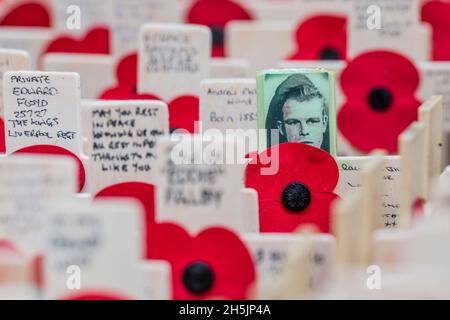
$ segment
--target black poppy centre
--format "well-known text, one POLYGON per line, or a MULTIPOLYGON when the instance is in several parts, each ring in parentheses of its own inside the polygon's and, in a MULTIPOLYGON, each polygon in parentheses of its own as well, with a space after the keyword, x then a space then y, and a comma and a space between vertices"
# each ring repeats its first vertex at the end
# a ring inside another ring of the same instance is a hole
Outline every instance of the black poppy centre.
POLYGON ((193 262, 184 269, 182 277, 184 285, 188 291, 192 294, 196 295, 200 295, 205 293, 211 289, 214 283, 214 273, 211 267, 207 264, 203 262, 193 262))
POLYGON ((299 182, 292 182, 287 185, 283 191, 281 196, 284 207, 293 213, 299 213, 303 211, 308 208, 311 202, 311 192, 308 187, 304 184, 299 182))
POLYGON ((393 103, 393 95, 391 91, 387 88, 383 87, 379 87, 371 90, 368 97, 368 102, 371 109, 378 112, 382 112, 385 111, 391 107, 393 103))

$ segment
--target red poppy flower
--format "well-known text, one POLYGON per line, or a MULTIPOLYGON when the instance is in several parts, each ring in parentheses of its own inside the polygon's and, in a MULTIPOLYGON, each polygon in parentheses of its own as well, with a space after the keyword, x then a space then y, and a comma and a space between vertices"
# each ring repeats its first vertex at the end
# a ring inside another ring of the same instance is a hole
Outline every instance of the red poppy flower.
POLYGON ((338 167, 333 157, 328 153, 318 148, 299 143, 283 143, 272 147, 262 153, 255 159, 248 164, 245 172, 246 186, 254 189, 258 192, 260 216, 260 232, 291 232, 303 224, 315 224, 321 232, 330 233, 330 204, 338 197, 333 192, 338 182, 339 174, 338 167), (261 170, 279 165, 277 175, 267 175, 261 170))
POLYGON ((79 39, 72 36, 62 36, 58 37, 49 43, 47 48, 43 53, 75 53, 98 54, 110 54, 110 42, 109 29, 105 27, 98 27, 90 30, 83 38, 79 39))
POLYGON ((346 17, 323 15, 314 16, 302 22, 297 29, 296 34, 297 52, 292 55, 287 59, 292 60, 345 60, 347 55, 347 21, 346 17))
MULTIPOLYGON (((108 89, 100 95, 99 99, 112 100, 135 100, 139 99, 158 100, 162 100, 158 95, 150 93, 140 94, 137 93, 137 83, 138 57, 136 53, 135 53, 125 57, 120 61, 116 70, 117 85, 115 87, 108 89)), ((170 125, 171 130, 180 129, 184 129, 191 133, 195 133, 195 122, 199 120, 199 101, 198 97, 188 95, 184 95, 176 98, 168 103, 170 125)))
POLYGON ((450 3, 442 1, 427 1, 422 7, 421 13, 422 21, 430 23, 432 28, 432 41, 433 45, 432 56, 433 60, 450 60, 450 46, 448 40, 450 37, 450 3))
POLYGON ((85 171, 84 166, 81 160, 75 154, 68 150, 57 146, 47 145, 33 145, 35 146, 26 147, 18 150, 13 153, 26 154, 34 154, 57 155, 62 155, 71 157, 76 160, 78 168, 78 190, 80 193, 85 184, 85 171))
POLYGON ((235 233, 223 228, 210 228, 203 231, 195 237, 191 237, 186 230, 177 225, 169 223, 158 224, 153 235, 154 239, 152 243, 153 248, 151 258, 166 260, 172 265, 172 276, 173 298, 179 300, 206 299, 220 296, 228 299, 239 300, 248 298, 248 292, 255 279, 255 269, 251 255, 245 245, 235 233))
POLYGON ((413 63, 403 56, 393 52, 383 51, 373 51, 358 56, 348 64, 341 76, 341 86, 347 100, 338 114, 338 128, 345 138, 356 148, 367 153, 378 148, 386 149, 390 153, 397 153, 398 143, 398 135, 417 119, 417 112, 420 102, 416 99, 415 94, 419 84, 419 74, 413 63))
POLYGON ((221 57, 225 56, 224 47, 224 29, 227 22, 234 20, 253 20, 252 15, 243 7, 234 1, 226 0, 199 0, 194 2, 190 9, 188 10, 187 19, 189 23, 205 25, 211 28, 213 39, 213 56, 217 57, 221 57))
POLYGON ((5 26, 12 26, 35 27, 51 27, 51 21, 50 14, 46 7, 39 3, 31 2, 27 2, 19 5, 15 7, 0 20, 0 25, 5 26))
POLYGON ((3 119, 0 118, 0 154, 6 152, 5 137, 5 132, 4 123, 3 119))
POLYGON ((155 195, 154 186, 150 184, 139 182, 127 182, 110 186, 102 190, 95 195, 95 198, 111 197, 128 198, 132 198, 138 200, 142 205, 144 209, 145 215, 145 222, 146 226, 145 230, 145 242, 147 245, 146 248, 145 257, 149 258, 150 254, 149 252, 150 248, 147 244, 151 241, 150 238, 151 231, 155 223, 155 203, 154 199, 155 195))

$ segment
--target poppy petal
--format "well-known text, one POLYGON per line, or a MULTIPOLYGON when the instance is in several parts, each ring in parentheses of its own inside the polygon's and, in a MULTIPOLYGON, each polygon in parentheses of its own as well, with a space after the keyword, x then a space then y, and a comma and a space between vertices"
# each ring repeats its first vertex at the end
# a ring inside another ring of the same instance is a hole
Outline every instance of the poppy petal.
POLYGON ((346 60, 347 34, 346 35, 347 19, 344 17, 324 15, 320 15, 318 16, 314 16, 302 22, 298 27, 296 33, 297 52, 292 55, 287 59, 291 60, 346 60))
POLYGON ((116 70, 116 77, 119 84, 123 86, 127 86, 136 87, 137 85, 138 60, 138 53, 133 53, 126 56, 121 59, 116 70))
POLYGON ((450 36, 450 3, 441 1, 427 1, 422 7, 421 13, 422 21, 427 22, 432 26, 432 38, 433 50, 432 57, 434 61, 445 60, 450 60, 450 46, 448 40, 450 36))
POLYGON ((371 51, 358 56, 348 63, 341 76, 341 87, 348 100, 353 98, 365 100, 368 94, 373 87, 385 86, 397 93, 408 95, 413 95, 419 84, 420 78, 419 73, 413 62, 398 53, 387 51, 371 51))
POLYGON ((19 5, 14 8, 6 15, 0 20, 0 25, 5 26, 11 26, 34 27, 51 27, 51 21, 50 14, 46 7, 39 3, 28 2, 30 3, 24 3, 19 5), (29 13, 32 12, 32 14, 29 13))
POLYGON ((170 126, 171 130, 178 129, 184 129, 191 133, 195 133, 195 122, 199 122, 199 101, 198 97, 185 95, 186 96, 181 96, 173 100, 169 103, 169 116, 170 126))
POLYGON ((72 36, 62 36, 57 38, 50 43, 44 53, 78 53, 101 54, 109 54, 110 52, 109 29, 105 27, 99 27, 91 30, 80 40, 76 39, 72 36))
POLYGON ((266 150, 259 155, 257 161, 253 161, 246 167, 246 186, 257 190, 259 194, 265 194, 269 195, 273 193, 274 189, 284 188, 289 182, 298 181, 304 183, 314 192, 333 192, 338 182, 339 174, 338 167, 333 157, 328 153, 318 148, 300 143, 282 143, 266 150), (273 166, 278 166, 279 169, 275 176, 261 174, 261 169, 273 166), (265 164, 266 159, 271 161, 265 164))
MULTIPOLYGON (((262 205, 260 207, 260 231, 269 233, 278 232, 293 232, 300 226, 306 224, 314 224, 322 233, 330 233, 331 207, 334 200, 338 199, 338 196, 333 193, 312 193, 311 202, 308 208, 301 212, 297 213, 289 211, 282 204, 280 199, 266 198, 261 200, 262 205)), ((280 194, 278 198, 281 198, 280 194)))

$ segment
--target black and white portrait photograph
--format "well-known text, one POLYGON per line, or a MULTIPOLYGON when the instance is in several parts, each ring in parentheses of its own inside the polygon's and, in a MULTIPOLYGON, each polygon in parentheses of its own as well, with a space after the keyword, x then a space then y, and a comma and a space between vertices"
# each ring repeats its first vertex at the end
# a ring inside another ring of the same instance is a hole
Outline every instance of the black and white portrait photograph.
POLYGON ((295 72, 289 70, 285 73, 278 72, 274 73, 267 72, 259 76, 258 81, 263 81, 259 87, 263 86, 263 99, 264 103, 259 106, 259 116, 264 115, 264 122, 260 120, 260 127, 266 130, 266 142, 268 147, 278 143, 291 142, 297 142, 307 144, 324 150, 330 153, 334 152, 335 145, 334 102, 334 91, 332 87, 334 80, 327 71, 320 72, 315 70, 299 70, 295 72))

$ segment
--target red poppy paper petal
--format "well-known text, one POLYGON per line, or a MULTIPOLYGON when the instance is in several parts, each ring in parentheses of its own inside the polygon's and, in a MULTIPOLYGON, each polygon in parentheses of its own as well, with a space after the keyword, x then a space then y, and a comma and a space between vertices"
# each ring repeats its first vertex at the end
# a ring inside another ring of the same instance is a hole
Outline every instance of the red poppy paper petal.
POLYGON ((337 163, 330 154, 318 148, 300 143, 283 143, 272 147, 260 154, 257 161, 253 161, 247 165, 246 172, 246 186, 257 190, 260 195, 271 194, 276 190, 283 190, 288 183, 295 182, 305 183, 312 192, 333 192, 339 180, 339 171, 337 163), (261 169, 269 167, 278 161, 278 167, 279 169, 275 176, 261 174, 261 169), (273 158, 268 165, 263 163, 268 159, 271 159, 273 154, 273 158))
POLYGON ((432 41, 433 43, 433 60, 450 60, 450 46, 448 40, 450 36, 450 3, 441 1, 427 1, 423 6, 421 11, 422 21, 430 23, 432 27, 433 31, 432 41))
POLYGON ((86 175, 84 166, 81 160, 75 154, 68 150, 57 146, 47 145, 33 145, 35 146, 26 147, 21 149, 14 152, 15 154, 19 153, 20 154, 33 154, 56 155, 60 155, 69 156, 76 160, 78 168, 78 192, 81 192, 85 184, 85 179, 86 175))
POLYGON ((12 26, 35 27, 51 27, 51 21, 50 14, 46 7, 41 4, 37 3, 30 2, 28 3, 24 3, 15 7, 5 16, 0 20, 0 25, 5 26, 12 26))
POLYGON ((292 55, 287 59, 292 60, 320 60, 322 51, 325 49, 332 49, 337 52, 341 61, 346 59, 347 36, 346 32, 347 20, 345 17, 322 15, 324 16, 314 16, 302 22, 297 29, 296 36, 297 48, 297 52, 292 55))
POLYGON ((118 82, 121 86, 124 86, 136 88, 137 86, 138 59, 137 52, 132 54, 128 55, 121 59, 116 70, 116 78, 118 82))
POLYGON ((313 193, 311 199, 311 203, 309 207, 302 212, 298 213, 292 213, 284 207, 281 201, 281 193, 270 198, 264 198, 260 200, 260 232, 293 232, 300 226, 306 224, 315 224, 322 233, 330 233, 331 205, 334 200, 338 199, 338 196, 333 193, 313 193))
POLYGON ((192 244, 190 235, 185 229, 178 225, 173 223, 160 223, 155 225, 154 231, 149 239, 148 245, 149 251, 148 259, 155 259, 170 260, 174 257, 181 257, 187 252, 192 252, 192 244))
POLYGON ((47 48, 45 52, 48 53, 79 53, 102 54, 110 54, 110 40, 109 29, 105 27, 99 27, 91 30, 87 33, 83 39, 77 39, 72 36, 63 36, 56 39, 51 42, 47 48))
POLYGON ((423 21, 428 22, 434 22, 438 25, 448 25, 448 15, 450 12, 450 7, 448 6, 449 2, 447 1, 434 0, 432 1, 425 1, 421 9, 421 17, 423 21))
POLYGON ((191 133, 195 133, 195 122, 199 122, 199 101, 198 97, 192 96, 182 96, 175 99, 169 103, 169 124, 171 129, 184 129, 191 133))
POLYGON ((358 56, 349 63, 341 75, 341 86, 348 100, 353 100, 357 99, 366 101, 368 95, 371 89, 382 86, 392 88, 395 94, 411 96, 416 90, 419 84, 420 78, 419 73, 414 64, 408 59, 400 54, 388 51, 371 51, 358 56))
POLYGON ((231 231, 221 228, 211 228, 203 231, 193 238, 180 226, 169 223, 156 225, 155 232, 156 237, 152 259, 161 259, 166 260, 172 265, 173 299, 203 299, 215 296, 225 297, 229 299, 245 299, 249 287, 255 280, 255 271, 251 255, 239 237, 231 231), (191 262, 202 262, 208 264, 213 270, 215 277, 214 285, 207 293, 200 295, 194 295, 186 290, 182 280, 183 271, 191 262))
POLYGON ((0 118, 0 153, 5 153, 6 151, 5 136, 5 132, 4 123, 3 119, 0 118))
POLYGON ((189 10, 187 16, 187 21, 190 23, 207 25, 208 26, 225 26, 226 23, 233 20, 252 20, 252 15, 242 6, 235 2, 227 0, 197 0, 189 10))
POLYGON ((351 105, 347 104, 342 107, 338 115, 338 126, 344 137, 350 141, 353 146, 361 151, 368 153, 375 149, 385 149, 391 154, 397 152, 398 148, 398 136, 413 122, 417 120, 417 110, 420 105, 419 101, 414 99, 409 101, 404 101, 402 105, 396 105, 389 110, 380 113, 360 106, 365 104, 351 105))
POLYGON ((95 199, 112 197, 125 198, 130 198, 138 200, 143 206, 145 214, 145 222, 146 226, 145 237, 146 249, 145 256, 150 258, 150 245, 147 245, 152 241, 150 228, 151 229, 155 222, 155 189, 153 185, 140 182, 126 182, 124 183, 116 184, 108 187, 102 190, 95 195, 95 199))

